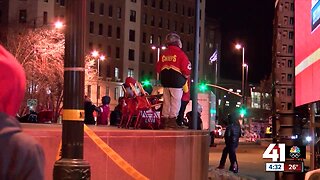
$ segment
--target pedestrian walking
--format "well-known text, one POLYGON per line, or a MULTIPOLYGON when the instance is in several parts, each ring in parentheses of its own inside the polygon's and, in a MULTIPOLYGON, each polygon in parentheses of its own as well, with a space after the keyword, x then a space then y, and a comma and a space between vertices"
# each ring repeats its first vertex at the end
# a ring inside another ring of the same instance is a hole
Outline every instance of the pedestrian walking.
POLYGON ((178 128, 176 121, 180 108, 181 104, 181 100, 183 92, 182 89, 183 85, 185 84, 191 73, 191 64, 188 58, 182 49, 182 45, 181 40, 179 35, 175 33, 170 33, 165 37, 167 47, 161 55, 159 60, 156 65, 156 72, 160 74, 160 80, 163 87, 163 105, 162 109, 161 118, 165 128, 178 128))
POLYGON ((237 115, 235 114, 237 113, 231 113, 233 114, 229 114, 227 120, 227 125, 224 137, 225 141, 225 147, 223 150, 218 168, 219 169, 224 169, 226 161, 227 155, 229 154, 230 165, 229 170, 235 173, 238 173, 239 167, 238 169, 238 164, 236 156, 236 150, 238 146, 239 142, 239 138, 241 135, 241 130, 237 115))
POLYGON ((43 150, 40 144, 30 136, 23 132, 19 123, 15 117, 19 109, 21 103, 24 97, 26 84, 26 77, 22 66, 13 56, 0 45, 0 86, 2 87, 0 90, 0 143, 1 147, 0 160, 0 179, 3 180, 7 179, 42 180, 44 179, 44 173, 45 159, 43 150))
POLYGON ((98 114, 97 121, 97 125, 108 125, 110 113, 110 106, 109 108, 110 101, 110 97, 108 96, 103 96, 102 99, 102 103, 103 105, 99 107, 100 110, 98 114))

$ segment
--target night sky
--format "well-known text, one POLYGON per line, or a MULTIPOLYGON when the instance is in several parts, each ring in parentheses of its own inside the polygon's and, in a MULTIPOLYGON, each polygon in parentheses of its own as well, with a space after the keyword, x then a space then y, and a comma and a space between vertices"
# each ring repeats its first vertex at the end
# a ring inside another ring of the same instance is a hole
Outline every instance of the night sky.
POLYGON ((221 78, 224 78, 237 80, 241 80, 242 51, 234 49, 234 45, 238 42, 244 43, 245 48, 245 61, 249 66, 249 83, 259 83, 259 81, 270 75, 271 71, 272 51, 272 43, 274 7, 274 0, 234 0, 230 1, 222 0, 207 0, 206 10, 207 16, 220 20, 221 30, 221 67, 220 71, 221 78))

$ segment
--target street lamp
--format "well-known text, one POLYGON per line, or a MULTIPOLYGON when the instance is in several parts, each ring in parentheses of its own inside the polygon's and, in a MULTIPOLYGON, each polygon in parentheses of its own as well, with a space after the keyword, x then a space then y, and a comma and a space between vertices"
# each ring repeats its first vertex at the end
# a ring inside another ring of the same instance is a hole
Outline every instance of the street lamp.
MULTIPOLYGON (((243 64, 243 68, 247 69, 246 70, 245 83, 244 93, 243 93, 245 98, 247 98, 246 94, 248 86, 248 68, 249 68, 248 64, 244 63, 246 64, 243 64)), ((247 105, 247 99, 245 99, 245 103, 246 101, 245 105, 247 105)))
MULTIPOLYGON (((152 45, 151 48, 153 50, 157 49, 157 63, 160 59, 160 50, 165 50, 166 48, 166 46, 162 45, 152 45)), ((157 72, 157 80, 159 80, 159 75, 157 72)))
POLYGON ((100 55, 98 51, 95 50, 91 52, 92 57, 97 58, 97 87, 96 91, 97 89, 96 94, 96 104, 98 107, 99 96, 100 92, 99 94, 99 86, 100 70, 100 61, 104 61, 105 60, 105 56, 104 55, 100 55))
POLYGON ((235 48, 237 49, 241 49, 242 47, 242 66, 241 64, 242 70, 242 88, 241 86, 242 90, 241 89, 242 93, 242 104, 246 105, 245 104, 245 100, 244 85, 244 71, 245 65, 244 60, 245 54, 245 50, 244 46, 243 46, 240 44, 236 44, 235 48))

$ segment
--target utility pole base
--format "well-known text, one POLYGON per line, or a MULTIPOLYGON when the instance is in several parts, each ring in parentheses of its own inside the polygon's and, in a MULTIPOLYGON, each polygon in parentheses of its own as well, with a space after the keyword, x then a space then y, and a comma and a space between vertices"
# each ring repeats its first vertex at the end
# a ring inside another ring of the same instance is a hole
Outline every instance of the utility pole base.
POLYGON ((86 161, 82 159, 61 159, 57 161, 56 161, 54 166, 53 173, 53 179, 56 180, 71 180, 75 179, 80 180, 89 180, 91 176, 90 167, 89 163, 86 161))

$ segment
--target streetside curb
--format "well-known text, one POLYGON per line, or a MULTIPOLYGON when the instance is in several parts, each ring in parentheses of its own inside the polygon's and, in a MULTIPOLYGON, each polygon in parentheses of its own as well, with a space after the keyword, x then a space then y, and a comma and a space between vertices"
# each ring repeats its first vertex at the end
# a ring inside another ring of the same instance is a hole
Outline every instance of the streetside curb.
POLYGON ((209 166, 208 175, 208 180, 257 180, 257 179, 250 177, 233 173, 227 170, 216 169, 215 167, 211 166, 209 166))

